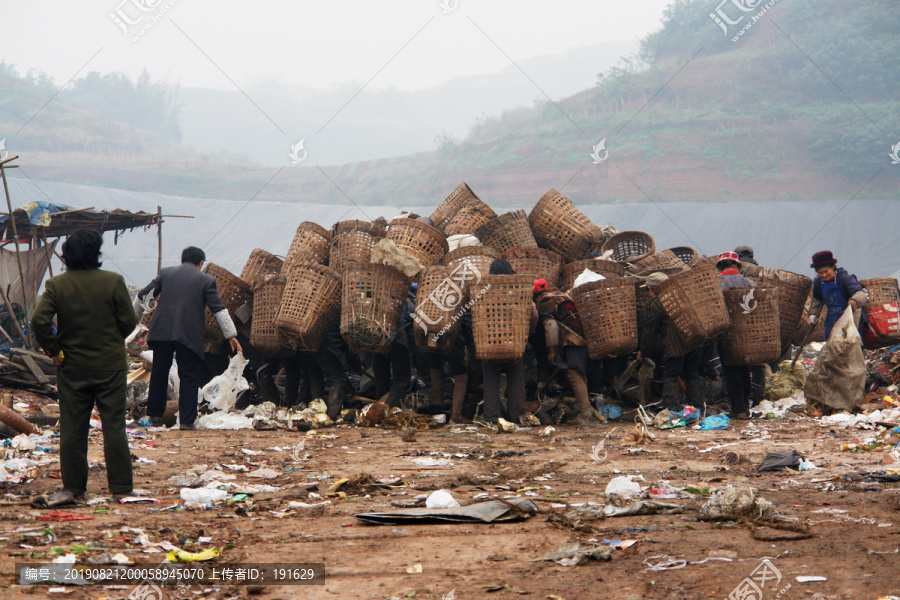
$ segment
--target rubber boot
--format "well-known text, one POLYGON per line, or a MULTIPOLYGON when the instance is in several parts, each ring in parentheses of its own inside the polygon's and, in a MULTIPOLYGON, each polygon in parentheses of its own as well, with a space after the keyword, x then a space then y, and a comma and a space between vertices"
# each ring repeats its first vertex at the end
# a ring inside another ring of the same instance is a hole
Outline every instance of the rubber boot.
POLYGON ((336 420, 340 414, 342 408, 345 392, 345 384, 343 382, 333 384, 326 400, 327 412, 328 417, 333 420, 336 420))
POLYGON ((443 392, 443 371, 440 369, 430 369, 430 375, 432 395, 434 405, 437 407, 444 405, 443 392))
POLYGON ((587 384, 585 376, 573 369, 567 369, 567 376, 574 393, 576 401, 577 417, 573 420, 573 424, 584 426, 598 423, 592 412, 588 394, 587 384))
POLYGON ((462 414, 462 409, 465 399, 467 389, 468 377, 465 373, 454 377, 453 395, 450 422, 455 423, 471 424, 473 420, 465 418, 462 414))

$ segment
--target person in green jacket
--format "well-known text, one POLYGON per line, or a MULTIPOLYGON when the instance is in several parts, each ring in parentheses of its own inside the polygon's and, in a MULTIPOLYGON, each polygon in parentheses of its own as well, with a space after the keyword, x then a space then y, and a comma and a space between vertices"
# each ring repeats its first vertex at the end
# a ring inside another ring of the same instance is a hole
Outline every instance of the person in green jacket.
POLYGON ((100 269, 101 233, 88 230, 78 230, 68 237, 62 248, 66 272, 46 281, 45 290, 32 315, 32 326, 36 340, 57 365, 57 380, 60 414, 60 459, 63 488, 77 498, 86 492, 88 476, 87 452, 90 417, 95 403, 101 417, 109 490, 115 496, 129 495, 133 489, 132 467, 125 424, 127 358, 124 340, 136 327, 138 320, 122 275, 100 269), (57 322, 57 332, 53 328, 54 315, 57 322))

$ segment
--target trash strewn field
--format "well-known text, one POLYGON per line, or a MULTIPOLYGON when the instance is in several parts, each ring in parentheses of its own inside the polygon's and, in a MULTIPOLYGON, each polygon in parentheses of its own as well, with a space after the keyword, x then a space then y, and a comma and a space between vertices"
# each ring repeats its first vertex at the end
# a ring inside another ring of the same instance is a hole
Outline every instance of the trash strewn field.
POLYGON ((115 505, 106 491, 99 434, 93 434, 89 453, 92 469, 86 503, 46 510, 29 506, 33 497, 60 488, 51 436, 33 444, 49 452, 6 447, 7 459, 35 462, 20 483, 7 482, 0 507, 3 597, 127 598, 135 586, 13 585, 14 562, 76 561, 81 565, 124 562, 159 563, 169 552, 207 553, 203 564, 314 562, 326 564, 322 586, 201 586, 164 588, 164 597, 261 598, 573 598, 671 599, 726 598, 749 581, 762 582, 763 598, 880 598, 897 592, 897 567, 900 556, 900 463, 888 428, 873 431, 789 412, 782 418, 732 422, 730 430, 649 429, 655 439, 636 445, 629 420, 588 428, 560 426, 496 433, 480 426, 457 426, 419 431, 411 438, 402 431, 341 425, 307 432, 129 429, 135 472, 135 496, 115 505), (470 510, 477 518, 383 517, 389 513, 428 513, 426 498, 445 489, 463 508, 499 500, 499 511, 486 504, 470 510), (777 450, 795 450, 816 469, 756 472, 766 455, 777 450), (640 475, 617 483, 624 496, 605 493, 614 477, 640 475), (366 524, 357 514, 382 515, 383 524, 366 524))

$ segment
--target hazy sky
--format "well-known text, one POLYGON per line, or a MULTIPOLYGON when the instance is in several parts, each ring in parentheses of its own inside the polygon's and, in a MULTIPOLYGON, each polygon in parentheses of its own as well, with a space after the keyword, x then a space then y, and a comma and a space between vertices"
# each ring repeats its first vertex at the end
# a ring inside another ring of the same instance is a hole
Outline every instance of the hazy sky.
POLYGON ((346 82, 364 83, 371 78, 371 89, 392 88, 418 90, 432 87, 458 76, 496 72, 510 65, 508 61, 549 54, 561 54, 572 48, 601 42, 634 40, 659 27, 662 10, 672 0, 573 0, 553 3, 533 0, 442 0, 395 0, 388 2, 349 0, 333 2, 237 2, 233 0, 47 0, 36 2, 0 0, 0 39, 4 40, 0 58, 17 66, 23 75, 30 67, 45 71, 61 85, 77 73, 121 71, 136 77, 145 66, 154 79, 189 86, 221 89, 248 88, 277 83, 324 89, 346 82))

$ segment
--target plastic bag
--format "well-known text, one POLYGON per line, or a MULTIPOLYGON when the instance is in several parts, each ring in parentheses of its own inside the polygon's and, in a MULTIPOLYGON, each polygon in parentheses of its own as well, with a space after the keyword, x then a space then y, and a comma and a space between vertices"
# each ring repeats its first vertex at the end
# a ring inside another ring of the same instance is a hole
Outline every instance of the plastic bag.
POLYGON ((863 403, 866 374, 865 360, 862 351, 862 341, 854 321, 852 308, 848 307, 833 328, 829 339, 819 354, 817 361, 807 378, 804 387, 804 393, 807 400, 817 402, 836 409, 849 410, 863 403))
POLYGON ((700 430, 724 430, 728 429, 730 422, 729 417, 723 414, 711 415, 703 419, 700 424, 700 430))
POLYGON ((429 495, 426 501, 426 508, 432 509, 445 508, 457 508, 461 506, 453 497, 449 491, 445 490, 437 490, 429 495))
POLYGON ((240 393, 250 388, 249 384, 242 374, 249 361, 240 353, 232 357, 226 370, 223 374, 215 377, 200 390, 199 401, 207 400, 211 408, 215 410, 228 410, 234 406, 240 393))
POLYGON ((619 501, 629 501, 641 494, 641 486, 636 480, 638 479, 643 480, 643 476, 637 476, 628 475, 617 477, 611 480, 606 487, 605 492, 608 498, 619 501))
POLYGON ((794 470, 800 470, 801 462, 805 459, 795 450, 780 450, 774 451, 767 454, 757 469, 757 473, 768 471, 779 471, 788 468, 794 470))
POLYGON ((592 271, 586 268, 574 281, 573 289, 579 286, 589 282, 598 281, 606 279, 603 275, 592 271))

